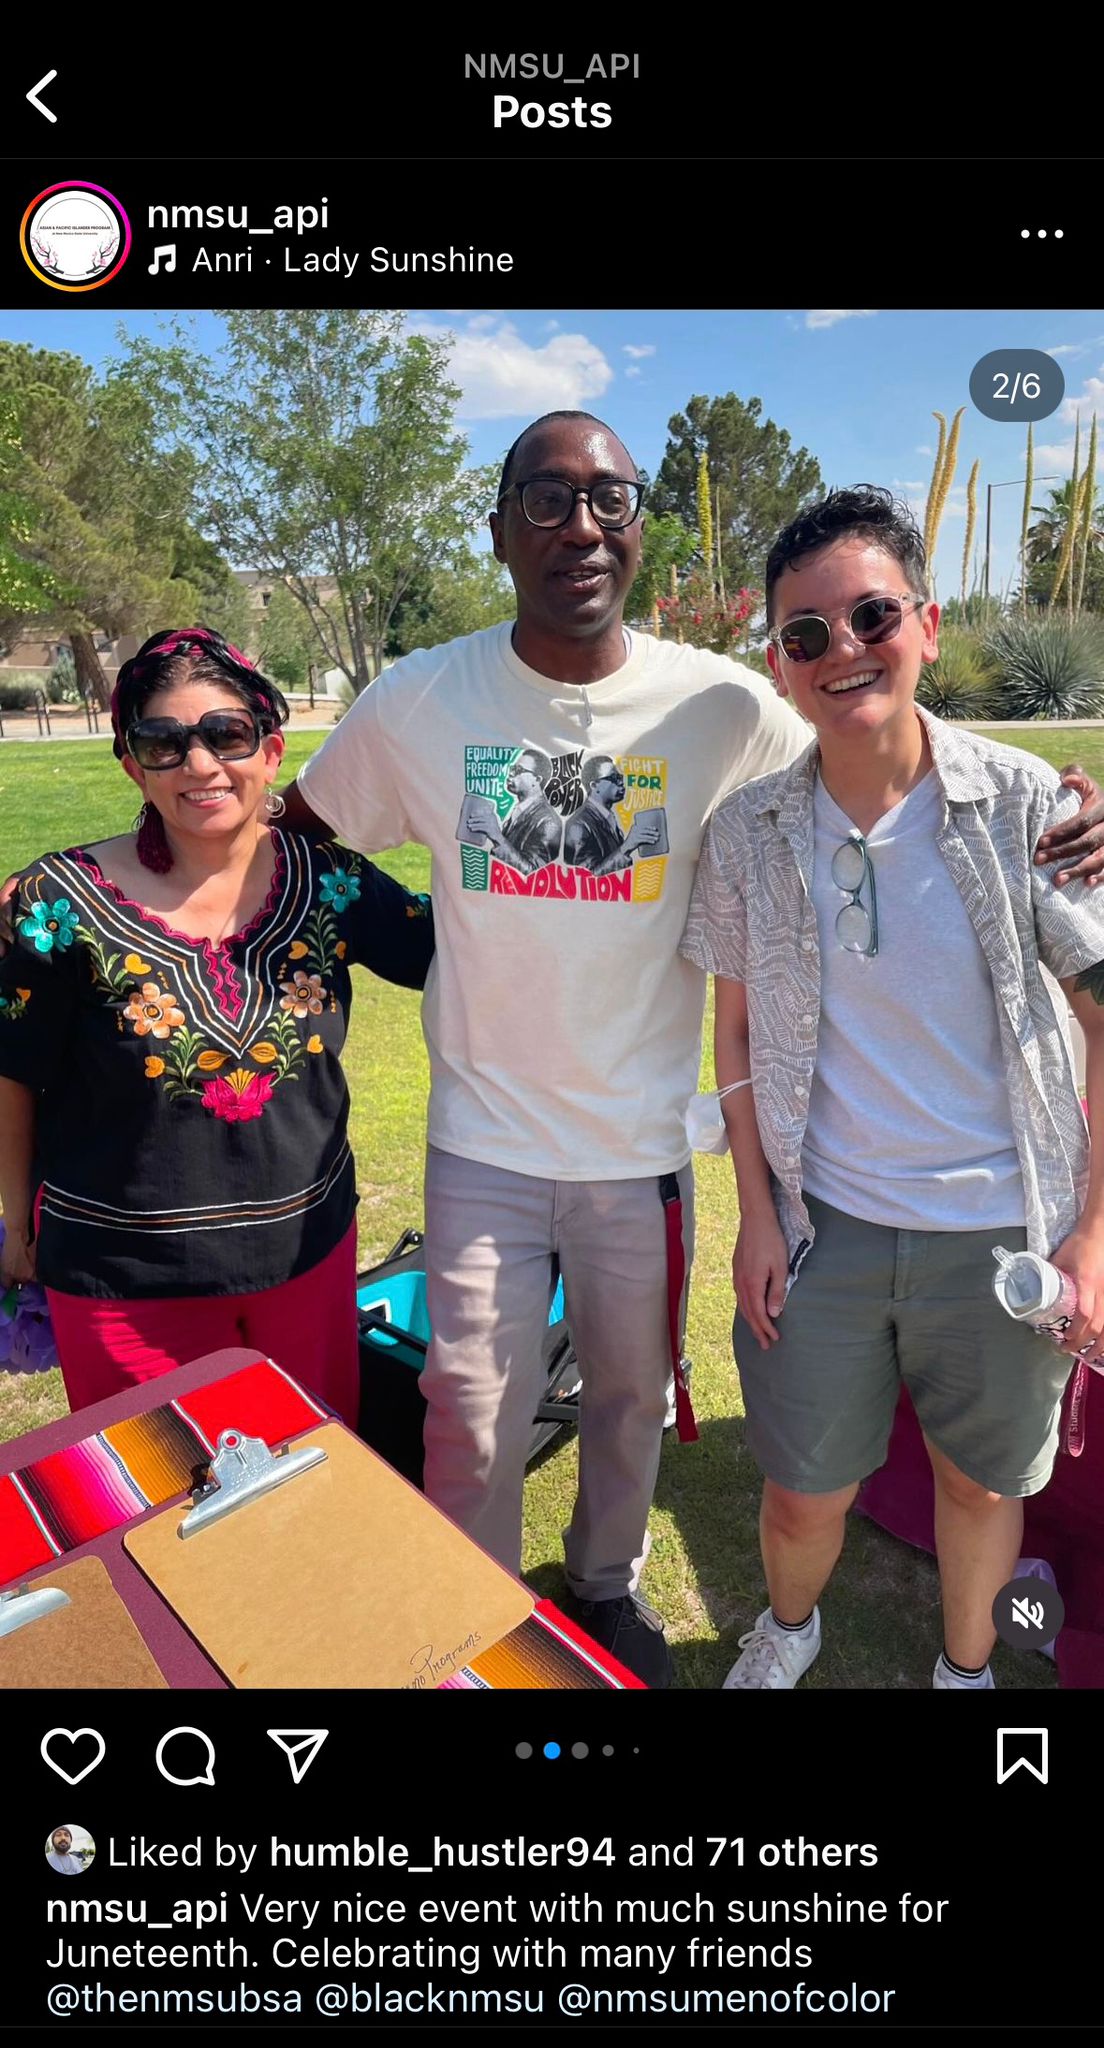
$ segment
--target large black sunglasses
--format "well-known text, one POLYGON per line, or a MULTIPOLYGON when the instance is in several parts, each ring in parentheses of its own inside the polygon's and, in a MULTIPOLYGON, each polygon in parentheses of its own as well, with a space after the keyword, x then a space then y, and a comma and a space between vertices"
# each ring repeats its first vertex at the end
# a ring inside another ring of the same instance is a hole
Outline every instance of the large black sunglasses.
MULTIPOLYGON (((920 596, 904 594, 900 596, 878 596, 866 598, 854 606, 846 618, 851 638, 866 646, 885 644, 899 633, 905 612, 925 603, 926 599, 920 596)), ((770 638, 788 661, 798 664, 817 660, 827 653, 831 644, 832 622, 821 615, 809 614, 794 618, 770 633, 770 638)))
POLYGON ((564 526, 572 519, 578 498, 584 498, 595 522, 607 530, 622 529, 633 523, 639 512, 644 492, 638 481, 602 479, 588 488, 577 488, 563 478, 538 476, 514 483, 499 497, 499 505, 516 492, 527 523, 546 530, 564 526))
POLYGON ((244 710, 212 710, 203 714, 197 724, 190 727, 171 717, 150 717, 137 720, 127 729, 126 743, 129 754, 143 770, 155 772, 181 766, 186 760, 193 742, 198 739, 203 748, 221 762, 244 760, 256 754, 261 742, 261 728, 251 712, 244 710))

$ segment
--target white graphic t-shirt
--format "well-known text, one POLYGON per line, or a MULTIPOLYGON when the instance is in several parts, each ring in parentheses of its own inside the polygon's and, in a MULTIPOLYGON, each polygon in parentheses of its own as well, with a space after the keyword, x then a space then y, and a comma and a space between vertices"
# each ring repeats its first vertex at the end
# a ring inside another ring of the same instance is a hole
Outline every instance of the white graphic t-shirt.
POLYGON ((724 657, 630 633, 624 665, 584 688, 544 677, 517 659, 507 624, 401 659, 364 692, 298 778, 307 802, 348 844, 368 853, 414 840, 430 848, 437 949, 422 1007, 432 1075, 428 1138, 439 1149, 513 1171, 562 1180, 626 1179, 674 1170, 688 1161, 684 1108, 697 1084, 705 976, 678 953, 705 822, 716 801, 735 786, 790 762, 808 744, 808 729, 763 679, 724 657))

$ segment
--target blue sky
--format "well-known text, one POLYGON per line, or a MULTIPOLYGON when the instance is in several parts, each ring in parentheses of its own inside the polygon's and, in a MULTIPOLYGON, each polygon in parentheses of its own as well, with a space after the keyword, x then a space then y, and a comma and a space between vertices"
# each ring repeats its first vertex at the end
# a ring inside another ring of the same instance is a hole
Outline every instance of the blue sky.
MULTIPOLYGON (((1055 355, 1065 374, 1066 396, 1057 412, 1036 426, 1036 475, 1068 476, 1072 462, 1075 413, 1080 406, 1084 440, 1094 408, 1104 417, 1104 311, 1066 311, 551 310, 521 312, 497 309, 410 313, 416 327, 452 336, 453 375, 464 391, 458 413, 476 462, 496 461, 527 419, 555 407, 585 407, 607 418, 638 460, 654 475, 665 448, 667 421, 695 393, 758 396, 767 415, 816 456, 828 485, 868 481, 893 485, 923 511, 938 432, 932 411, 952 412, 966 403, 955 484, 943 523, 935 565, 942 596, 956 594, 960 583, 967 477, 975 458, 981 458, 977 558, 984 543, 985 486, 1022 478, 1027 428, 982 417, 969 404, 969 373, 980 356, 1000 347, 1043 349, 1055 355)), ((118 326, 154 336, 167 315, 81 309, 0 314, 0 334, 41 347, 69 348, 101 366, 118 348, 118 326)), ((1015 576, 1023 492, 1013 488, 993 491, 992 586, 997 590, 1015 576)), ((217 315, 196 315, 200 342, 214 348, 220 329, 217 315)))

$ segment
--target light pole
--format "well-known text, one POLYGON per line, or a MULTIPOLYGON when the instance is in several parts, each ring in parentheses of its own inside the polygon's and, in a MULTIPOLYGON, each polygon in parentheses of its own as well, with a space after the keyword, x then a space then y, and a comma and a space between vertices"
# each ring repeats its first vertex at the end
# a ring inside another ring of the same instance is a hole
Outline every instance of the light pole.
MULTIPOLYGON (((988 599, 990 592, 991 523, 991 503, 993 489, 1011 487, 1017 484, 1023 485, 1028 480, 1024 479, 1005 480, 1005 482, 987 485, 987 510, 984 578, 984 598, 988 599)), ((1033 478, 1033 482, 1057 481, 1055 476, 1041 476, 1033 478)), ((1021 565, 1021 574, 1024 574, 1024 565, 1021 565)))

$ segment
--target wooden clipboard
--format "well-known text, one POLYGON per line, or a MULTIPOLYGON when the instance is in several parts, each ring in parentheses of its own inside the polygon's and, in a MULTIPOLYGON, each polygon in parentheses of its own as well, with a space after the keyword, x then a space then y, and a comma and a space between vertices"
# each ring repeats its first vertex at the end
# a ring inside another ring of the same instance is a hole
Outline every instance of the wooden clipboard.
POLYGON ((67 1602, 23 1622, 13 1633, 0 1636, 0 1689, 167 1689, 167 1683, 115 1588, 106 1567, 95 1556, 69 1563, 17 1590, 13 1604, 52 1588, 65 1594, 67 1602))
POLYGON ((335 1424, 295 1439, 294 1452, 320 1446, 326 1459, 181 1540, 181 1526, 191 1509, 171 1508, 126 1533, 125 1549, 232 1685, 239 1688, 362 1688, 430 1690, 520 1624, 534 1608, 533 1596, 352 1435, 335 1424))

